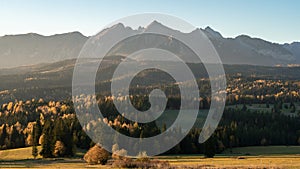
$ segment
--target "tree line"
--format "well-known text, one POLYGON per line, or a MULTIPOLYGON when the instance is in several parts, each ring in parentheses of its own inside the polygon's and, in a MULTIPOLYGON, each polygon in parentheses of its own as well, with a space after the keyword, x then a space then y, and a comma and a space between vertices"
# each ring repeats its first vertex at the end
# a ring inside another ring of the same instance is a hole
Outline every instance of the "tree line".
MULTIPOLYGON (((39 154, 46 158, 57 157, 67 157, 74 156, 77 148, 81 148, 88 149, 96 144, 87 136, 84 130, 92 130, 87 126, 81 126, 75 114, 72 102, 69 100, 57 102, 51 101, 47 102, 42 100, 30 100, 25 102, 19 101, 12 102, 2 105, 0 111, 0 119, 1 123, 0 132, 0 148, 5 149, 32 146, 32 153, 35 158, 39 154), (42 149, 38 152, 37 146, 41 145, 42 149)), ((237 108, 228 108, 224 110, 223 116, 218 128, 205 144, 199 144, 198 139, 201 129, 195 126, 181 142, 164 154, 197 154, 202 153, 209 157, 213 157, 215 153, 221 153, 226 149, 231 149, 235 147, 248 146, 287 145, 300 145, 300 120, 299 116, 292 117, 281 114, 281 103, 277 101, 273 112, 267 112, 248 110, 247 107, 237 108)), ((105 119, 100 119, 120 132, 129 136, 141 138, 153 136, 165 131, 167 125, 158 126, 154 123, 150 123, 142 124, 127 120, 118 113, 113 105, 112 100, 106 99, 99 102, 99 106, 104 115, 105 119)), ((144 99, 142 103, 139 98, 133 98, 135 106, 142 110, 149 106, 144 99)), ((168 109, 176 109, 177 104, 172 103, 172 99, 168 105, 168 109)), ((159 148, 160 144, 154 143, 153 147, 159 148)))

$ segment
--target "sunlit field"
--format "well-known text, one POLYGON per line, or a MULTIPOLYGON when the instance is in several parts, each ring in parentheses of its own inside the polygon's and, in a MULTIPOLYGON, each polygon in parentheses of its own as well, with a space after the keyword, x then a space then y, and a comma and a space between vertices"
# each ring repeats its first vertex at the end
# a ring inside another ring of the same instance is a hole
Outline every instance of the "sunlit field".
MULTIPOLYGON (((173 155, 153 157, 157 159, 161 161, 168 161, 171 167, 178 168, 251 168, 272 168, 295 169, 300 168, 300 153, 300 146, 292 146, 288 147, 282 146, 270 146, 268 147, 253 147, 235 148, 232 150, 233 154, 220 154, 213 158, 206 158, 202 155, 179 155, 181 156, 173 155), (246 153, 252 155, 242 155, 238 153, 241 152, 246 153)), ((31 154, 31 146, 26 148, 15 149, 9 150, 4 150, 0 151, 0 168, 70 168, 113 168, 109 165, 89 165, 81 158, 84 152, 80 151, 76 152, 76 157, 72 158, 63 158, 47 159, 43 159, 39 156, 34 160, 31 154)))

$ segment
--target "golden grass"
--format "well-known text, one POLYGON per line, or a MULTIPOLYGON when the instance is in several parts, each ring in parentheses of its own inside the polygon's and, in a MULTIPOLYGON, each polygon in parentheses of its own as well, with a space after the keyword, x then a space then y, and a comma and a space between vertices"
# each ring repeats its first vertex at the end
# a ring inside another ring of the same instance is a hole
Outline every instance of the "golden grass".
MULTIPOLYGON (((27 147, 25 148, 21 148, 5 150, 0 150, 0 160, 20 160, 29 159, 33 159, 32 153, 32 149, 31 147, 27 147)), ((38 146, 38 151, 42 150, 41 149, 41 146, 38 146)), ((40 154, 39 156, 38 154, 37 158, 41 158, 40 154)))
POLYGON ((209 166, 219 168, 245 168, 249 167, 254 168, 273 168, 277 167, 282 168, 288 168, 293 169, 300 168, 300 156, 285 155, 282 155, 278 156, 260 156, 238 157, 226 157, 204 158, 192 158, 194 157, 189 158, 185 158, 171 159, 166 158, 163 160, 167 160, 172 165, 179 166, 177 165, 194 166, 209 166))
MULTIPOLYGON (((229 168, 233 169, 239 168, 243 169, 250 168, 273 168, 296 169, 300 168, 300 155, 275 155, 253 156, 237 156, 233 157, 227 156, 218 156, 214 158, 205 158, 200 155, 194 155, 192 156, 188 155, 186 156, 162 156, 154 157, 160 160, 167 161, 173 166, 177 168, 191 167, 195 167, 201 166, 204 168, 229 168)), ((70 158, 48 159, 41 159, 41 158, 34 160, 31 154, 31 147, 26 147, 28 148, 24 148, 9 150, 0 150, 0 168, 43 168, 47 169, 56 168, 64 169, 79 168, 112 168, 109 166, 95 165, 91 166, 86 163, 80 158, 70 158)), ((279 147, 280 150, 283 147, 279 147)))

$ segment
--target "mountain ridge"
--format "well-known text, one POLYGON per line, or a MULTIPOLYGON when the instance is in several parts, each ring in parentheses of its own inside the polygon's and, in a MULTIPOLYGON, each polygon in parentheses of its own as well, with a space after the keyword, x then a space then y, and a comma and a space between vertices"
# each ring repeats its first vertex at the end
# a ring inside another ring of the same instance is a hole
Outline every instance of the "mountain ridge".
MULTIPOLYGON (((220 32, 216 31, 209 26, 204 29, 197 28, 189 33, 183 33, 168 27, 157 21, 153 21, 147 26, 136 29, 133 29, 121 23, 112 26, 101 31, 97 34, 98 38, 105 38, 108 40, 117 34, 126 35, 149 30, 151 31, 162 30, 168 33, 185 34, 191 34, 200 30, 210 39, 224 64, 243 64, 250 65, 273 66, 279 65, 283 66, 287 66, 292 64, 296 65, 300 64, 300 42, 280 44, 267 41, 260 38, 252 37, 245 35, 240 35, 234 38, 224 38, 220 32)), ((77 58, 78 55, 81 49, 89 37, 85 36, 81 33, 77 31, 65 33, 46 36, 35 33, 20 34, 14 35, 6 35, 0 37, 0 58, 3 62, 0 62, 0 68, 8 68, 38 64, 43 63, 52 63, 58 61, 77 58)))

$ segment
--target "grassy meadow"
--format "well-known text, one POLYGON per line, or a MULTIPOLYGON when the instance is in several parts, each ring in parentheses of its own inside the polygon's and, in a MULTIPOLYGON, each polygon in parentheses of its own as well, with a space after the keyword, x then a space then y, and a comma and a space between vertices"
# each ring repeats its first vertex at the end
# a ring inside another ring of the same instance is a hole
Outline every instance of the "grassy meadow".
MULTIPOLYGON (((212 158, 206 158, 202 155, 181 155, 179 156, 175 155, 161 156, 153 157, 156 159, 169 162, 172 167, 179 168, 189 168, 187 167, 196 168, 233 168, 270 168, 295 169, 300 168, 300 146, 267 146, 265 147, 245 147, 232 149, 232 154, 229 154, 229 151, 225 151, 224 154, 220 154, 212 158)), ((0 150, 0 168, 73 168, 113 168, 108 165, 104 166, 100 165, 89 165, 83 161, 82 156, 84 153, 80 149, 74 158, 42 159, 39 155, 37 159, 33 159, 31 152, 31 146, 26 148, 22 148, 9 150, 0 150)))

